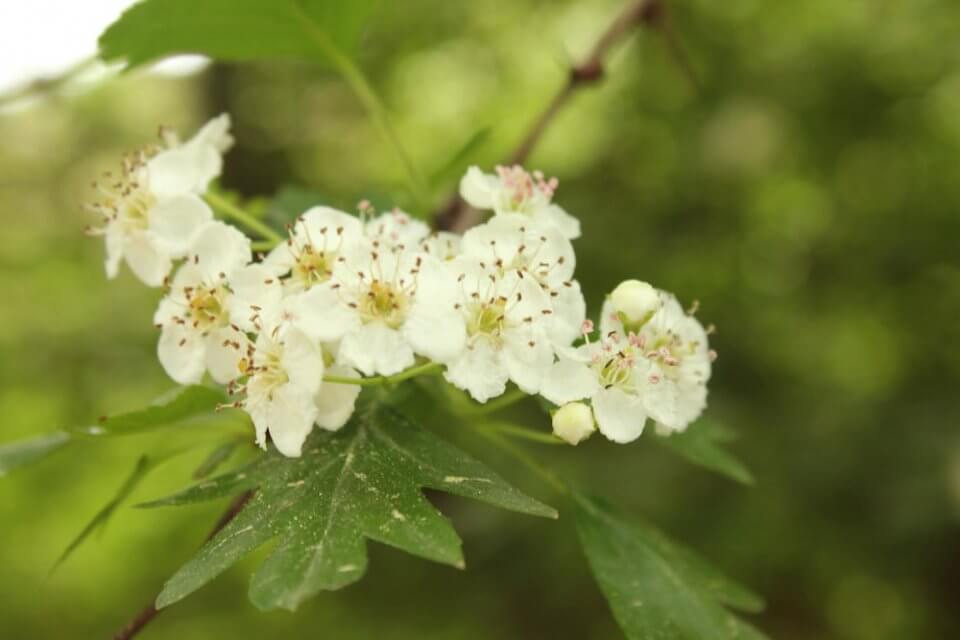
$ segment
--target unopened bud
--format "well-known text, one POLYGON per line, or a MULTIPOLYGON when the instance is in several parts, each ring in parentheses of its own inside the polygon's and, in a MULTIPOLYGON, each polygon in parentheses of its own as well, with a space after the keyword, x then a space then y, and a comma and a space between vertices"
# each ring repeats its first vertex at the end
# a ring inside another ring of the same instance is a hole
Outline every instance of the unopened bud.
POLYGON ((591 409, 585 404, 578 402, 573 402, 563 406, 553 414, 552 423, 554 435, 572 445, 576 445, 590 436, 595 430, 593 415, 591 409))
POLYGON ((636 280, 628 280, 619 284, 609 296, 614 310, 627 327, 639 327, 646 323, 650 318, 660 307, 661 303, 658 291, 648 283, 636 280))

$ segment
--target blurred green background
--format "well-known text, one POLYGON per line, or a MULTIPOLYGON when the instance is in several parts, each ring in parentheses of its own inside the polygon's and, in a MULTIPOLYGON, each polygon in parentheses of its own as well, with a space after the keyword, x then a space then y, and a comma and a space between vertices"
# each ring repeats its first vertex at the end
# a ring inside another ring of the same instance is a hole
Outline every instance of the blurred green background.
MULTIPOLYGON (((701 304, 700 317, 719 326, 709 416, 740 433, 734 449, 757 475, 750 489, 688 465, 645 438, 629 447, 594 439, 575 449, 538 451, 559 471, 654 522, 766 596, 769 608, 751 620, 776 639, 960 638, 960 339, 960 4, 949 0, 795 0, 791 2, 676 0, 671 20, 700 80, 697 91, 657 35, 646 31, 612 57, 606 82, 577 96, 550 129, 528 164, 560 178, 559 203, 583 220, 577 272, 593 305, 619 280, 637 276, 701 304)), ((103 279, 101 242, 82 237, 91 178, 116 165, 120 153, 153 141, 158 123, 188 133, 213 114, 230 111, 239 143, 228 156, 223 185, 249 196, 269 196, 286 184, 304 184, 348 210, 363 196, 385 205, 399 193, 402 173, 343 82, 328 72, 295 63, 212 66, 188 79, 129 73, 77 96, 49 98, 29 109, 0 114, 0 442, 140 406, 171 386, 154 357, 156 335, 150 321, 158 293, 141 287, 126 271, 112 284, 103 279)), ((544 522, 441 496, 465 541, 466 573, 435 565, 371 544, 371 572, 359 585, 309 601, 297 614, 258 614, 245 598, 251 559, 155 621, 144 638, 278 637, 395 638, 620 638, 585 565, 569 522, 544 522)), ((468 3, 411 0, 383 5, 367 30, 359 58, 382 93, 413 156, 427 171, 442 166, 474 132, 490 126, 492 134, 473 160, 487 167, 504 158, 565 77, 566 64, 583 53, 622 5, 615 1, 486 0, 468 3)), ((125 479, 138 454, 165 438, 146 436, 77 448, 0 481, 0 636, 11 638, 105 637, 122 626, 196 548, 223 505, 151 511, 122 508, 104 534, 90 541, 52 577, 47 571, 67 543, 125 479)), ((206 450, 162 467, 133 497, 146 500, 183 485, 206 450)), ((538 480, 470 440, 463 442, 518 485, 548 501, 557 499, 538 480)), ((448 182, 437 190, 438 203, 455 186, 448 182)))

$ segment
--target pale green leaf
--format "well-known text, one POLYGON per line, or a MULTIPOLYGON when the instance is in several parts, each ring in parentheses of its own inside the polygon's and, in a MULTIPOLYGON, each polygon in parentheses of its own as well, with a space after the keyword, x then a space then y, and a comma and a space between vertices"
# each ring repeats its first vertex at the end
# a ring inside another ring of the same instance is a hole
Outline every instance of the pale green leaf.
POLYGON ((207 477, 213 473, 230 458, 241 443, 239 440, 231 440, 215 448, 210 453, 196 469, 193 474, 193 479, 202 479, 207 477))
POLYGON ((324 59, 330 45, 348 54, 355 50, 363 27, 375 8, 376 0, 143 0, 130 8, 101 35, 99 42, 102 57, 107 60, 123 59, 132 66, 178 53, 197 53, 224 60, 244 60, 270 58, 324 59))
POLYGON ((667 436, 654 435, 655 440, 690 462, 716 472, 738 482, 748 485, 753 484, 754 479, 747 467, 720 445, 729 439, 729 433, 710 421, 701 420, 687 428, 684 432, 674 433, 667 436))
POLYGON ((293 608, 321 590, 339 589, 359 579, 367 569, 366 538, 439 562, 463 568, 460 540, 450 523, 421 494, 424 487, 480 500, 503 508, 539 516, 556 517, 556 511, 514 489, 490 469, 384 406, 372 403, 360 408, 347 426, 337 433, 317 431, 308 440, 300 459, 288 459, 271 451, 248 466, 199 484, 175 496, 145 506, 181 504, 207 500, 251 489, 258 490, 246 508, 169 580, 157 600, 157 607, 165 607, 189 595, 268 540, 277 539, 277 544, 251 580, 250 598, 259 609, 293 608))
POLYGON ((81 430, 87 435, 98 436, 109 436, 141 433, 201 416, 213 415, 217 408, 229 400, 224 390, 198 385, 176 388, 156 400, 147 408, 119 414, 101 419, 98 425, 81 430))
POLYGON ((10 443, 0 447, 0 478, 15 468, 27 465, 42 459, 70 443, 72 437, 68 432, 57 431, 29 439, 10 443))
POLYGON ((760 640, 763 635, 725 609, 723 604, 754 612, 762 607, 762 600, 743 587, 725 577, 688 549, 671 541, 654 528, 633 518, 629 518, 597 500, 577 495, 575 499, 577 531, 592 570, 619 624, 628 638, 634 640, 760 640))

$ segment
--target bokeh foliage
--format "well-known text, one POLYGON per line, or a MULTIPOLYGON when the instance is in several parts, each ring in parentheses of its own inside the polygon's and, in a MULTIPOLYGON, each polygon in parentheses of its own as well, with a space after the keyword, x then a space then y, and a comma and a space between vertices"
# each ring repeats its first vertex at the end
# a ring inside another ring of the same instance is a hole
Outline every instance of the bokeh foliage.
MULTIPOLYGON (((661 526, 764 595, 769 608, 750 620, 775 638, 939 638, 960 635, 955 596, 960 587, 960 439, 955 389, 960 381, 960 249, 960 50, 960 6, 947 0, 791 2, 676 0, 672 22, 697 71, 696 91, 654 34, 647 33, 614 56, 606 83, 577 97, 547 134, 530 163, 561 178, 560 203, 583 220, 578 274, 593 302, 620 279, 638 276, 701 302, 701 317, 719 325, 709 417, 741 434, 733 447, 757 478, 751 489, 691 467, 646 439, 626 448, 600 441, 542 454, 559 471, 661 526)), ((103 281, 100 243, 83 239, 79 203, 92 197, 88 179, 115 164, 119 152, 147 143, 159 122, 188 131, 207 116, 226 109, 235 117, 238 146, 228 157, 224 186, 261 197, 294 182, 326 195, 330 203, 350 209, 362 196, 387 205, 399 195, 403 172, 341 80, 329 71, 289 62, 216 67, 191 80, 131 74, 86 93, 0 116, 0 292, 0 407, 5 441, 136 407, 170 387, 153 355, 156 336, 149 323, 156 297, 125 275, 109 287, 103 281)), ((372 579, 306 603, 295 615, 257 613, 245 599, 247 577, 257 558, 163 615, 149 632, 154 638, 253 637, 332 630, 341 638, 620 637, 577 549, 573 525, 515 517, 459 500, 434 496, 464 537, 467 573, 428 564, 372 545, 372 579)), ((503 158, 564 77, 566 61, 584 50, 620 6, 614 1, 485 0, 473 3, 383 2, 360 43, 360 60, 383 93, 405 142, 426 173, 439 168, 479 130, 491 128, 476 158, 489 165, 503 158)), ((70 450, 0 482, 0 628, 13 637, 103 637, 120 626, 196 548, 223 505, 157 511, 119 510, 108 527, 49 579, 46 573, 66 544, 117 489, 153 435, 70 450)), ((135 492, 146 500, 182 487, 203 454, 166 463, 135 492)), ((531 495, 547 497, 549 491, 488 449, 463 442, 531 495)), ((543 417, 529 413, 530 425, 547 428, 543 417)))

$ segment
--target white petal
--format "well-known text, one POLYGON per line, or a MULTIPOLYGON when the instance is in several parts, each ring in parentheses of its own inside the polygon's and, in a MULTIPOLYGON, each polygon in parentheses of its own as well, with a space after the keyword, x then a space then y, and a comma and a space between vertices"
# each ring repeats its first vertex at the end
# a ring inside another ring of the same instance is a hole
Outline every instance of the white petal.
POLYGON ((157 240, 172 257, 183 257, 203 225, 213 219, 213 213, 207 204, 200 198, 191 194, 171 197, 160 200, 149 210, 149 229, 157 240))
POLYGON ((580 221, 555 204, 551 204, 536 212, 533 217, 539 223, 552 226, 557 229, 568 239, 575 239, 581 237, 581 228, 580 221))
MULTIPOLYGON (((336 431, 345 425, 354 412, 356 399, 363 388, 359 385, 324 382, 315 397, 315 401, 318 412, 315 421, 318 426, 329 431, 336 431)), ((336 365, 330 368, 327 373, 331 375, 342 377, 359 378, 359 373, 348 367, 336 365)))
POLYGON ((184 146, 163 151, 148 161, 149 189, 158 198, 162 199, 187 194, 200 194, 206 191, 209 182, 220 173, 222 166, 222 157, 213 147, 202 146, 192 147, 184 146))
POLYGON ((306 334, 295 327, 291 327, 283 333, 283 347, 282 366, 292 384, 296 384, 314 396, 321 386, 324 370, 323 354, 320 349, 306 334))
POLYGON ((231 124, 231 119, 228 113, 224 113, 209 120, 194 136, 191 140, 186 143, 187 146, 207 146, 212 148, 221 153, 225 152, 230 149, 234 141, 229 131, 231 124))
POLYGON ((500 395, 504 393, 508 379, 507 367, 501 361, 499 355, 486 340, 478 340, 471 348, 467 348, 460 356, 448 364, 444 377, 455 386, 468 392, 478 402, 484 403, 489 399, 500 395))
POLYGON ((541 332, 519 331, 510 331, 503 334, 504 344, 501 355, 502 360, 507 367, 511 380, 526 393, 535 394, 539 392, 544 378, 553 363, 554 353, 549 342, 541 332))
POLYGON ((445 264, 430 256, 424 255, 421 259, 415 300, 408 313, 403 329, 405 338, 417 353, 436 361, 448 360, 463 350, 466 338, 466 328, 462 313, 455 308, 460 298, 460 290, 452 271, 445 264))
POLYGON ((290 322, 298 327, 314 340, 325 342, 339 340, 348 333, 356 331, 360 328, 360 319, 356 311, 348 306, 335 289, 327 284, 315 286, 305 292, 294 295, 284 301, 284 311, 290 322))
POLYGON ((119 268, 119 263, 123 259, 124 247, 126 243, 126 238, 116 225, 109 225, 106 230, 105 237, 105 246, 106 252, 105 265, 105 269, 108 279, 113 279, 117 276, 119 268))
POLYGON ((144 284, 153 287, 162 285, 172 266, 172 262, 169 256, 164 252, 144 234, 138 234, 128 238, 124 248, 124 257, 131 270, 144 284))
POLYGON ((237 229, 221 222, 215 221, 203 226, 191 245, 189 252, 191 261, 200 269, 208 281, 215 281, 223 275, 228 278, 238 269, 250 262, 252 258, 250 239, 237 229))
POLYGON ((392 329, 379 322, 371 322, 346 335, 341 342, 338 357, 341 362, 354 367, 366 375, 393 375, 413 365, 415 361, 413 350, 398 330, 392 329))
POLYGON ((604 302, 602 306, 600 318, 600 332, 601 336, 606 336, 612 332, 617 332, 624 336, 624 327, 615 310, 612 302, 608 297, 604 302))
POLYGON ((495 201, 495 192, 499 184, 495 176, 484 174, 477 166, 471 166, 461 180, 460 185, 460 195, 470 206, 480 209, 492 209, 495 201))
POLYGON ((599 391, 599 385, 596 375, 590 367, 585 363, 562 358, 551 366, 541 386, 540 392, 543 397, 557 405, 563 405, 578 400, 590 397, 599 391))
POLYGON ((628 443, 638 438, 641 434, 647 417, 639 398, 628 394, 617 388, 604 389, 592 397, 593 408, 600 432, 610 440, 619 443, 628 443))
POLYGON ((581 335, 583 323, 586 317, 586 303, 579 284, 576 280, 566 285, 562 285, 551 293, 551 297, 553 313, 551 317, 548 331, 551 339, 556 346, 567 346, 581 335))
POLYGON ((393 211, 385 213, 368 222, 365 229, 368 237, 378 239, 387 243, 392 246, 402 245, 409 248, 417 247, 430 233, 430 228, 423 221, 415 219, 408 214, 395 208, 393 211))
MULTIPOLYGON (((313 427, 317 411, 311 394, 293 384, 287 383, 272 391, 272 398, 264 411, 260 412, 259 421, 269 432, 275 446, 279 452, 288 457, 300 457, 302 450, 302 446, 313 427)), ((253 416, 256 423, 258 416, 253 416)))
POLYGON ((247 339, 245 334, 236 331, 229 327, 211 330, 205 338, 205 366, 215 381, 221 384, 225 384, 240 375, 239 363, 244 354, 247 339))
POLYGON ((202 336, 182 325, 173 324, 164 326, 158 343, 157 354, 161 364, 166 372, 172 379, 181 384, 195 384, 201 382, 205 369, 205 343, 202 336))
POLYGON ((246 331, 254 331, 259 326, 274 326, 280 319, 283 294, 282 285, 270 269, 260 264, 252 264, 241 268, 231 275, 230 286, 233 292, 227 303, 231 321, 246 331))

